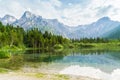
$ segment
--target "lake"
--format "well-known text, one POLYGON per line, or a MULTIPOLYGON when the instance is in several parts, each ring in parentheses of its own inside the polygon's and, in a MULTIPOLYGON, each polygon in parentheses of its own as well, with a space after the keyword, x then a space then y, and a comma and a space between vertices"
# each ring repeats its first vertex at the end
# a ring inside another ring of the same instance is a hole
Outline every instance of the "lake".
POLYGON ((56 51, 52 51, 48 52, 39 50, 30 50, 26 51, 16 52, 11 52, 11 57, 8 59, 0 59, 0 68, 4 68, 10 70, 10 71, 19 70, 26 72, 34 72, 55 73, 64 74, 77 75, 86 76, 94 78, 103 79, 103 80, 107 79, 110 80, 111 78, 115 77, 120 79, 120 77, 118 77, 120 74, 120 51, 116 51, 102 50, 72 50, 56 51), (109 77, 110 79, 108 79, 109 77))

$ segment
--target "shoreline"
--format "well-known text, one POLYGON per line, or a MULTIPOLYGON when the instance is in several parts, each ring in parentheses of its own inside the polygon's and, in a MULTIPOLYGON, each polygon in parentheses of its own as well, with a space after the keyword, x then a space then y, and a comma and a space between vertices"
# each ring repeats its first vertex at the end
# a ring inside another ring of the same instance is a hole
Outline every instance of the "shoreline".
POLYGON ((67 75, 53 74, 48 74, 44 73, 46 74, 42 73, 31 73, 17 72, 10 72, 6 73, 0 73, 0 80, 97 80, 99 79, 95 79, 81 76, 73 76, 67 75))

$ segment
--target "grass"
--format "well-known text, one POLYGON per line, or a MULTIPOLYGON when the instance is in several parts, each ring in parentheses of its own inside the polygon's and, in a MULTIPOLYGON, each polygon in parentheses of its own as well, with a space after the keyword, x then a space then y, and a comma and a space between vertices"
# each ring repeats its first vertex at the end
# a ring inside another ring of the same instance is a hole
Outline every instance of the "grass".
POLYGON ((27 73, 26 76, 31 76, 37 78, 39 78, 41 80, 70 80, 70 77, 66 75, 57 74, 53 74, 43 73, 27 73))
POLYGON ((120 42, 111 42, 107 43, 74 43, 74 47, 77 48, 81 49, 85 49, 98 50, 117 50, 118 51, 119 50, 120 52, 120 42))
POLYGON ((0 51, 0 59, 7 58, 11 57, 10 56, 10 53, 7 51, 0 51))
POLYGON ((27 73, 26 76, 32 76, 38 78, 42 78, 46 77, 46 74, 42 73, 27 73))
POLYGON ((19 54, 21 50, 22 52, 25 51, 25 47, 21 47, 11 46, 11 47, 8 45, 7 45, 1 48, 0 49, 0 59, 9 58, 11 57, 11 53, 18 53, 19 50, 19 54))
POLYGON ((69 76, 65 75, 58 74, 54 75, 54 76, 53 80, 69 80, 69 76))
POLYGON ((10 47, 11 46, 7 45, 5 46, 1 48, 0 47, 0 51, 18 51, 25 50, 25 47, 24 46, 18 47, 14 46, 14 45, 10 47))
POLYGON ((42 78, 45 77, 45 74, 41 73, 38 73, 34 75, 38 78, 42 78))
POLYGON ((7 73, 9 71, 5 69, 3 69, 5 68, 0 68, 0 73, 7 73))

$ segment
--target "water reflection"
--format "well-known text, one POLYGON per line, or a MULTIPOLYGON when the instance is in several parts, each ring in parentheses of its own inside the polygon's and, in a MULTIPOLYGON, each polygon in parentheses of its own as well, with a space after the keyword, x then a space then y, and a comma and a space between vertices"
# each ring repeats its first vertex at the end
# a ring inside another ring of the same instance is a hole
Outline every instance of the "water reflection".
POLYGON ((19 55, 13 54, 10 58, 6 59, 0 59, 0 68, 4 68, 14 70, 20 69, 24 64, 23 56, 21 55, 19 55))
POLYGON ((103 71, 106 72, 111 72, 115 69, 120 68, 120 52, 118 51, 99 50, 82 50, 78 49, 80 50, 71 50, 55 51, 53 50, 48 52, 40 50, 30 50, 23 52, 19 52, 12 54, 10 58, 6 59, 0 59, 0 68, 3 68, 10 69, 14 70, 26 67, 28 68, 29 67, 39 68, 44 65, 45 69, 49 69, 49 66, 55 69, 60 69, 66 66, 75 65, 77 65, 89 67, 94 67, 98 68, 103 71))

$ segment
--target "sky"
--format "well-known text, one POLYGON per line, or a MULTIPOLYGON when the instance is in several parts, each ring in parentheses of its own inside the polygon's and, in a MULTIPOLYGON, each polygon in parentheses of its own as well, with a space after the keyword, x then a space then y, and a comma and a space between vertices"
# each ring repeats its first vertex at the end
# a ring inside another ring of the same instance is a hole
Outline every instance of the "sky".
POLYGON ((59 21, 65 24, 65 25, 74 26, 86 24, 90 24, 90 23, 94 22, 100 18, 105 17, 109 17, 113 20, 118 21, 120 21, 120 0, 0 0, 0 17, 2 17, 7 14, 12 15, 19 19, 25 11, 29 11, 37 15, 39 15, 43 17, 43 18, 50 19, 58 19, 58 21, 59 21))

